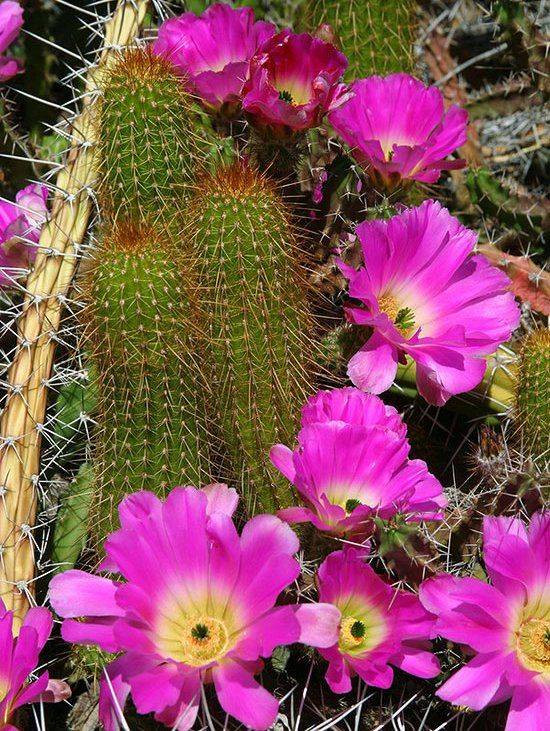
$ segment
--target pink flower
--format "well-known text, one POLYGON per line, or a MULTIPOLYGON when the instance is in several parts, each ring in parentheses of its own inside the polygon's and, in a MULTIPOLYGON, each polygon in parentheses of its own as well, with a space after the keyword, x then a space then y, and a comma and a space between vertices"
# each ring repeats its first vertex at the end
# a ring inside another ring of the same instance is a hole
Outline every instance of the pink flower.
POLYGON ((318 572, 319 596, 320 602, 333 604, 341 611, 341 618, 338 641, 330 648, 320 650, 321 655, 330 663, 325 678, 334 693, 348 693, 351 689, 351 678, 357 673, 366 684, 389 689, 393 680, 392 665, 418 677, 431 678, 439 673, 439 662, 432 653, 429 639, 435 619, 422 606, 417 596, 409 592, 395 589, 383 581, 364 560, 365 551, 347 547, 343 550, 332 553, 325 559, 318 572))
POLYGON ((480 710, 487 706, 512 699, 505 731, 539 731, 547 726, 550 715, 550 513, 533 515, 528 530, 519 519, 500 517, 485 517, 483 525, 484 563, 492 585, 473 577, 460 578, 443 574, 424 582, 420 590, 421 601, 428 610, 438 616, 432 633, 469 647, 476 655, 437 691, 437 695, 454 704, 480 710))
POLYGON ((70 697, 70 690, 66 682, 50 680, 48 672, 41 673, 36 680, 28 681, 30 674, 34 672, 38 664, 39 654, 50 635, 52 627, 52 618, 50 612, 42 607, 34 607, 27 612, 18 636, 13 638, 13 612, 7 611, 0 598, 0 731, 17 731, 16 727, 9 722, 16 710, 24 705, 40 701, 45 702, 56 702, 70 697))
POLYGON ((16 194, 16 203, 0 201, 0 286, 12 285, 18 270, 28 268, 35 257, 36 249, 32 244, 38 242, 42 225, 47 218, 47 208, 46 203, 48 195, 48 187, 37 184, 30 184, 16 194))
POLYGON ((300 641, 317 646, 330 647, 337 635, 339 612, 332 606, 314 604, 275 606, 278 595, 298 577, 301 568, 294 555, 300 546, 294 532, 275 516, 261 514, 248 522, 239 536, 230 517, 237 503, 235 491, 219 484, 203 492, 190 487, 174 489, 163 503, 149 491, 136 493, 123 500, 119 509, 122 528, 109 536, 105 545, 108 561, 126 581, 120 582, 74 570, 55 576, 50 585, 52 606, 63 617, 62 636, 69 642, 97 645, 107 651, 124 653, 106 668, 100 696, 100 716, 107 731, 119 728, 116 704, 122 708, 130 692, 139 714, 153 713, 159 722, 182 731, 193 727, 198 708, 201 684, 213 682, 222 709, 252 729, 266 729, 275 721, 279 702, 253 679, 263 666, 260 657, 269 657, 275 647, 300 641))
POLYGON ((281 444, 275 445, 270 452, 271 462, 296 488, 304 503, 303 507, 291 507, 280 511, 278 516, 291 523, 310 522, 320 530, 356 539, 363 538, 373 531, 373 517, 386 519, 405 513, 409 520, 427 520, 440 519, 446 502, 440 483, 429 472, 423 460, 408 460, 409 445, 405 437, 406 429, 393 407, 386 407, 380 399, 351 388, 319 393, 309 401, 303 411, 302 428, 298 435, 298 448, 294 451, 281 444))
POLYGON ((250 60, 262 43, 274 34, 276 29, 272 24, 260 21, 255 22, 252 8, 232 9, 229 5, 217 3, 209 7, 200 17, 190 12, 164 22, 159 29, 158 39, 154 45, 154 52, 169 58, 188 82, 191 89, 207 104, 216 109, 227 103, 239 103, 242 86, 248 76, 250 60))
POLYGON ((306 130, 319 125, 326 113, 343 103, 348 96, 347 86, 339 82, 347 66, 347 58, 332 45, 306 33, 297 35, 288 30, 284 30, 266 42, 251 62, 250 76, 243 90, 243 107, 256 124, 270 128, 281 134, 306 130))
POLYGON ((483 256, 472 256, 477 234, 463 226, 437 202, 425 201, 420 207, 408 209, 390 219, 364 222, 357 229, 363 252, 364 266, 358 271, 340 262, 340 268, 349 281, 349 296, 360 302, 346 306, 346 315, 349 321, 372 328, 374 332, 368 341, 348 362, 348 375, 354 384, 365 391, 380 393, 389 388, 395 378, 398 362, 405 362, 406 354, 416 361, 417 385, 420 394, 430 403, 442 405, 453 395, 473 389, 482 379, 486 366, 483 355, 493 353, 501 343, 507 340, 518 323, 520 314, 512 293, 508 291, 510 282, 506 275, 490 265, 483 256))
POLYGON ((466 163, 462 160, 446 160, 445 158, 466 142, 468 113, 453 104, 445 113, 442 93, 435 87, 427 87, 418 80, 401 72, 384 77, 374 76, 356 81, 351 88, 353 95, 347 102, 329 115, 329 120, 336 131, 352 149, 353 155, 371 173, 378 173, 385 185, 391 187, 403 180, 416 180, 433 183, 440 177, 440 170, 462 168, 466 163))
MULTIPOLYGON (((23 24, 23 10, 19 3, 11 0, 4 0, 0 5, 0 54, 3 54, 16 38, 23 24)), ((22 70, 20 63, 16 59, 6 56, 0 56, 0 82, 5 82, 22 70)))

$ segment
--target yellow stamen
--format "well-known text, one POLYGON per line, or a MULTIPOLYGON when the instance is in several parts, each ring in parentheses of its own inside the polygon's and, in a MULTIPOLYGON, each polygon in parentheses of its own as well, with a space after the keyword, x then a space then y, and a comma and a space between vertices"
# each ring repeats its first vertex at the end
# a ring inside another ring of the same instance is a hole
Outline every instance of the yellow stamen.
POLYGON ((416 330, 415 321, 415 316, 413 310, 408 307, 402 307, 391 294, 384 294, 378 300, 378 304, 380 311, 385 313, 389 318, 401 332, 405 338, 409 336, 416 330))
POLYGON ((229 635, 225 624, 216 617, 201 616, 187 619, 180 639, 182 651, 179 660, 189 665, 197 667, 208 664, 224 656, 229 648, 229 635))
POLYGON ((347 652, 358 647, 364 642, 366 630, 365 624, 362 620, 352 616, 342 618, 339 635, 339 646, 343 651, 347 652))
POLYGON ((550 672, 550 621, 543 619, 533 618, 527 620, 522 623, 517 634, 517 649, 518 655, 524 666, 529 669, 540 672, 550 672))

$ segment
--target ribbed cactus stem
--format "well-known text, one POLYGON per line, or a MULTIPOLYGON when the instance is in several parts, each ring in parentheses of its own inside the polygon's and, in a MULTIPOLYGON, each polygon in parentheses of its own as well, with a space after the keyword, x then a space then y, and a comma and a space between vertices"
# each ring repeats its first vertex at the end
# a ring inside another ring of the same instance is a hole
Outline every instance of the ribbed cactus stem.
POLYGON ((516 384, 516 402, 515 407, 516 419, 520 432, 522 446, 531 456, 537 460, 541 468, 550 464, 550 331, 542 328, 535 331, 525 338, 520 351, 516 384))
POLYGON ((102 182, 100 198, 103 210, 109 212, 113 218, 142 218, 163 216, 165 220, 172 220, 174 206, 178 207, 192 185, 197 168, 213 142, 204 128, 200 129, 193 99, 184 89, 170 62, 153 54, 149 47, 128 50, 121 54, 105 74, 103 97, 98 118, 102 182))
POLYGON ((88 322, 83 343, 98 375, 98 428, 96 451, 97 498, 92 529, 100 540, 117 525, 117 506, 126 493, 142 489, 152 490, 160 494, 177 484, 200 484, 209 472, 205 450, 207 443, 203 399, 206 388, 197 348, 197 331, 202 321, 196 301, 197 287, 193 262, 184 257, 176 241, 162 227, 119 223, 104 237, 84 283, 88 322))
POLYGON ((208 330, 215 373, 212 389, 217 399, 217 415, 231 463, 229 478, 241 489, 249 512, 271 511, 290 502, 289 486, 271 470, 268 458, 269 448, 278 441, 291 440, 296 426, 299 406, 311 389, 308 372, 315 349, 308 339, 310 326, 307 308, 305 279, 301 267, 301 257, 289 212, 271 182, 244 165, 238 164, 203 179, 191 201, 185 233, 202 260, 202 282, 209 307, 208 330))
POLYGON ((342 50, 350 60, 346 79, 351 80, 374 74, 383 75, 398 71, 411 72, 414 66, 413 47, 415 36, 415 19, 416 3, 412 0, 305 0, 300 17, 300 28, 313 33, 321 24, 331 24, 342 50))

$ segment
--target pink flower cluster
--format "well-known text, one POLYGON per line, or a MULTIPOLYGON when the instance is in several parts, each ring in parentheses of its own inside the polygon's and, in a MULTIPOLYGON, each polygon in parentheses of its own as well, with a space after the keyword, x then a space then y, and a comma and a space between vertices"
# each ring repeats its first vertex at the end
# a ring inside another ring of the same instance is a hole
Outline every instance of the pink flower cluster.
POLYGON ((17 37, 23 24, 23 9, 18 2, 11 0, 3 0, 0 4, 0 82, 5 82, 21 71, 21 65, 17 60, 11 57, 2 55, 14 41, 17 37))
POLYGON ((308 401, 302 412, 302 427, 297 437, 298 445, 294 451, 280 444, 273 447, 270 454, 272 462, 296 488, 304 503, 304 507, 290 507, 279 512, 280 517, 291 523, 311 522, 318 529, 335 535, 362 540, 373 532, 373 517, 388 519, 403 513, 411 521, 441 519, 446 502, 442 487, 423 461, 408 459, 410 449, 406 436, 406 427, 393 407, 387 406, 377 397, 353 388, 343 388, 319 393, 308 401))
POLYGON ((308 34, 297 35, 287 30, 278 33, 272 24, 255 20, 252 8, 233 9, 224 3, 215 3, 199 17, 190 12, 167 21, 160 27, 153 51, 171 60, 189 88, 211 109, 230 111, 240 104, 254 124, 266 126, 279 135, 306 130, 319 124, 326 113, 338 107, 349 96, 346 87, 340 82, 347 65, 346 57, 332 45, 308 34))
POLYGON ((47 217, 47 206, 48 190, 46 186, 35 184, 30 184, 16 194, 15 203, 0 200, 0 286, 9 286, 13 284, 16 276, 29 267, 35 256, 36 247, 32 245, 37 243, 39 239, 41 228, 47 217))
POLYGON ((70 690, 67 684, 61 681, 51 680, 47 671, 42 673, 35 680, 29 680, 29 676, 34 672, 37 667, 39 654, 50 635, 52 627, 52 617, 49 611, 42 607, 34 607, 28 611, 17 638, 13 634, 13 612, 7 610, 0 598, 0 731, 19 731, 11 722, 15 712, 24 705, 36 702, 56 702, 70 697, 70 690))

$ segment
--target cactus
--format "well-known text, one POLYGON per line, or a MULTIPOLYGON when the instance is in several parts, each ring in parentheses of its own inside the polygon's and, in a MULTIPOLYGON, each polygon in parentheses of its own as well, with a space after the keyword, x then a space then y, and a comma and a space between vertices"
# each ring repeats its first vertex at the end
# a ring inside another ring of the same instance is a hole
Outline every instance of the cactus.
POLYGON ((311 389, 308 373, 314 347, 308 338, 309 325, 305 283, 300 275, 300 254, 289 211, 269 181, 242 163, 220 170, 200 181, 196 195, 191 199, 186 224, 186 234, 195 251, 201 252, 202 282, 206 288, 205 299, 209 304, 209 330, 215 374, 212 390, 217 396, 217 415, 232 465, 230 476, 238 481, 250 512, 274 510, 290 500, 289 488, 271 470, 268 461, 268 449, 277 442, 291 439, 296 425, 298 408, 311 389))
POLYGON ((100 198, 103 210, 109 212, 113 218, 143 218, 165 214, 164 220, 170 220, 192 184, 198 166, 204 163, 215 141, 206 128, 198 126, 198 116, 192 97, 185 91, 170 62, 153 54, 149 47, 126 50, 105 73, 105 88, 98 118, 102 179, 100 198))
POLYGON ((299 20, 299 27, 305 31, 313 32, 322 24, 330 24, 334 31, 343 51, 350 60, 346 79, 351 80, 374 74, 383 75, 398 71, 409 72, 414 68, 413 47, 415 35, 415 3, 408 0, 320 0, 305 0, 299 20))
POLYGON ((516 383, 515 415, 520 434, 523 449, 528 451, 536 460, 540 460, 540 466, 543 470, 550 462, 550 331, 542 328, 536 330, 524 339, 520 352, 516 383))
POLYGON ((141 489, 153 490, 160 494, 167 488, 180 484, 200 484, 203 467, 206 430, 202 401, 205 388, 196 351, 195 323, 201 323, 196 301, 197 284, 193 274, 193 263, 185 257, 172 237, 162 227, 120 222, 105 235, 83 286, 88 306, 86 311, 87 323, 82 343, 98 375, 98 427, 95 468, 98 480, 94 529, 99 540, 117 524, 116 507, 126 493, 141 489))
POLYGON ((93 469, 90 464, 84 463, 63 498, 56 520, 53 542, 51 560, 55 567, 55 572, 68 570, 73 567, 80 555, 86 543, 89 512, 93 497, 93 486, 94 478, 93 469))

